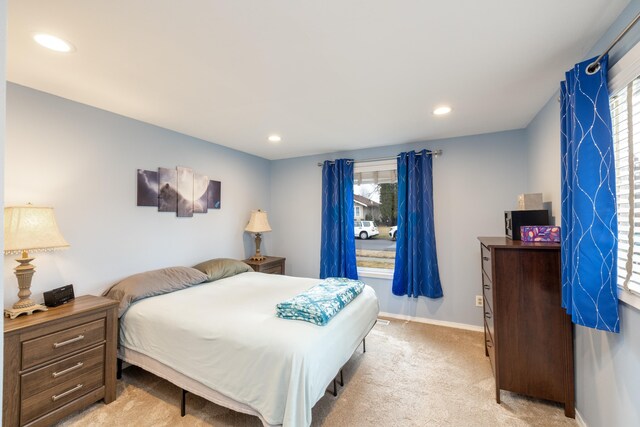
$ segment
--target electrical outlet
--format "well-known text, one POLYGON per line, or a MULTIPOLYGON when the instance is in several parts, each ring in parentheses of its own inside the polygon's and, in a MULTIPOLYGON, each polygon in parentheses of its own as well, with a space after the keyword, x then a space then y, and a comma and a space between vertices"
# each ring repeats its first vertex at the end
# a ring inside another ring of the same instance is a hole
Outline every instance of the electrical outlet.
POLYGON ((478 307, 482 307, 483 305, 483 296, 479 295, 476 295, 475 300, 475 305, 478 307))

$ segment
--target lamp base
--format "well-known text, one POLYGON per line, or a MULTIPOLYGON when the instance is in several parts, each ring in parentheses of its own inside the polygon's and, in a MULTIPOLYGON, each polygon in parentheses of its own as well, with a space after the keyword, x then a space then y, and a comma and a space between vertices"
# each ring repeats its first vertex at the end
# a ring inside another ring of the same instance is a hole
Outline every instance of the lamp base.
POLYGON ((262 255, 260 251, 261 239, 261 233, 256 233, 255 238, 256 252, 250 259, 254 261, 262 261, 266 259, 266 257, 262 255))
POLYGON ((29 307, 19 308, 10 308, 4 309, 4 316, 9 318, 14 319, 22 314, 32 315, 34 311, 46 311, 49 309, 45 306, 40 304, 35 304, 29 307))

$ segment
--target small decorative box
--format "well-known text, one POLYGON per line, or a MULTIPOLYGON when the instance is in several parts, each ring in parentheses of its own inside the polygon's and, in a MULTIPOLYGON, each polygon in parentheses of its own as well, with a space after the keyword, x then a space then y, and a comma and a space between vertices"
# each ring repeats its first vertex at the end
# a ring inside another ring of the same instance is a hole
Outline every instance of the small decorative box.
POLYGON ((518 210, 540 210, 544 209, 543 206, 543 200, 542 193, 527 193, 518 195, 518 210))
POLYGON ((545 226, 539 225, 541 226, 521 226, 521 240, 524 242, 560 242, 560 227, 556 226, 544 225, 545 226))

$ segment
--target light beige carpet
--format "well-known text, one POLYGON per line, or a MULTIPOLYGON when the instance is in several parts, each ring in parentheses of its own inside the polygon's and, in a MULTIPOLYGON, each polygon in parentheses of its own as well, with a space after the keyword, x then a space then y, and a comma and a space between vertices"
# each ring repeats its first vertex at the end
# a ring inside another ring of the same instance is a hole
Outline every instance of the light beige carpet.
MULTIPOLYGON (((338 398, 327 393, 313 408, 313 426, 577 426, 576 421, 564 417, 563 408, 557 404, 527 398, 503 391, 501 405, 495 404, 494 382, 489 361, 484 354, 482 333, 396 320, 392 320, 388 326, 377 324, 367 338, 367 352, 363 354, 361 345, 344 368, 345 386, 339 390, 338 398)), ((187 416, 180 418, 180 389, 165 381, 134 366, 124 369, 123 380, 118 382, 118 399, 108 406, 100 402, 62 421, 61 426, 262 426, 256 417, 236 413, 191 394, 187 394, 187 416)))

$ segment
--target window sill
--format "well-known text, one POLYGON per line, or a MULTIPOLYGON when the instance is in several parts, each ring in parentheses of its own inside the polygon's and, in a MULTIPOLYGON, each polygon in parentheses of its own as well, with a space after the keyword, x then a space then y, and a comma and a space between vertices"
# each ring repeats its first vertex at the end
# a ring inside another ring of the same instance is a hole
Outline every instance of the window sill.
POLYGON ((618 294, 619 300, 632 307, 640 311, 640 296, 632 292, 628 291, 623 288, 618 288, 618 294))
POLYGON ((394 274, 394 270, 375 268, 365 267, 361 267, 357 269, 359 278, 360 277, 378 278, 392 280, 394 274))

